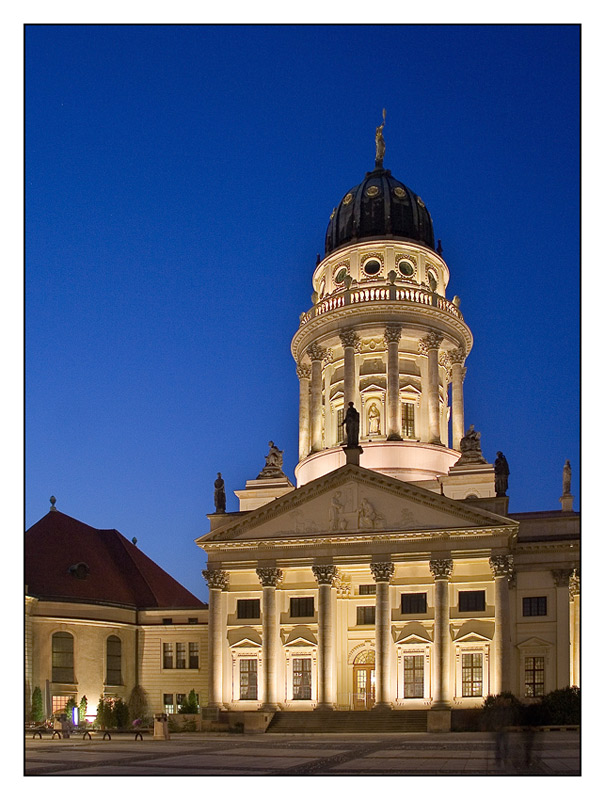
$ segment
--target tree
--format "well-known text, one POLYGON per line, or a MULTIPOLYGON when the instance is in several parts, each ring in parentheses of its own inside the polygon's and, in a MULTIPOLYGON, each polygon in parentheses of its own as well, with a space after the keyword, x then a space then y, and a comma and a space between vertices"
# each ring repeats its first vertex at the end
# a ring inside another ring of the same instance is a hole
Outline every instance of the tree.
POLYGON ((87 703, 87 699, 86 695, 83 695, 80 701, 79 708, 79 724, 85 724, 86 722, 87 703))
POLYGON ((76 701, 74 697, 70 697, 65 707, 65 712, 67 716, 69 721, 72 722, 73 718, 73 709, 78 707, 76 701))
POLYGON ((34 722, 42 722, 44 718, 44 714, 42 696, 41 690, 39 686, 36 686, 32 693, 32 699, 31 714, 34 722))
POLYGON ((114 718, 114 726, 117 728, 125 728, 128 726, 129 718, 129 710, 128 706, 121 698, 117 698, 114 702, 113 706, 114 718))
POLYGON ((104 700, 101 696, 97 708, 97 713, 96 717, 95 722, 98 727, 103 728, 107 727, 107 720, 106 705, 104 700))
POLYGON ((179 707, 179 713, 184 714, 197 714, 199 706, 198 701, 198 696, 193 688, 188 695, 185 702, 179 707))
POLYGON ((128 703, 130 715, 133 720, 147 721, 150 717, 148 699, 147 693, 141 685, 136 685, 132 691, 128 703))

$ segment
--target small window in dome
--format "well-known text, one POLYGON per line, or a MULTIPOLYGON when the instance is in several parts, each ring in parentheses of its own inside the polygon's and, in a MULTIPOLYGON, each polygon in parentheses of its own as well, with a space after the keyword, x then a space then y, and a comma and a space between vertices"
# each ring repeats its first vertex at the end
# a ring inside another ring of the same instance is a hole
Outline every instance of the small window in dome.
POLYGON ((320 299, 324 299, 323 298, 325 294, 326 284, 325 278, 322 280, 320 285, 319 296, 320 299))
POLYGON ((401 187, 397 186, 393 191, 395 196, 400 199, 404 199, 406 197, 406 193, 404 189, 401 187))
POLYGON ((348 273, 346 267, 341 267, 337 272, 334 279, 337 284, 343 284, 348 273))
POLYGON ((374 259, 366 261, 363 266, 364 272, 368 275, 372 276, 377 274, 380 272, 381 266, 380 262, 374 259))
POLYGON ((346 205, 350 204, 353 199, 353 195, 350 191, 349 193, 347 193, 343 200, 343 204, 346 205))
POLYGON ((437 290, 437 277, 433 271, 429 271, 428 274, 428 281, 431 291, 434 292, 437 290))
POLYGON ((380 191, 379 187, 373 185, 367 188, 366 192, 367 196, 371 197, 375 197, 379 195, 380 191))
POLYGON ((413 265, 410 261, 403 260, 398 263, 398 268, 401 274, 405 277, 409 277, 413 275, 415 270, 413 265))

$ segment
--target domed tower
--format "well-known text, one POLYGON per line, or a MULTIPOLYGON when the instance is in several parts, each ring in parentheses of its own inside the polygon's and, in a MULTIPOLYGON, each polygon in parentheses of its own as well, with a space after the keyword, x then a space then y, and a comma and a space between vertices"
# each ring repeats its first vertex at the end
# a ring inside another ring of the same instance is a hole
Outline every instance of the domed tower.
POLYGON ((463 392, 464 362, 472 346, 472 336, 455 299, 445 299, 450 273, 439 249, 435 250, 432 220, 423 200, 383 167, 384 144, 381 126, 377 131, 376 167, 356 186, 348 191, 331 214, 327 230, 324 259, 318 261, 313 276, 313 307, 301 315, 299 327, 291 342, 300 384, 299 461, 294 473, 300 486, 345 464, 343 417, 350 401, 360 413, 361 466, 407 481, 429 481, 446 474, 459 458, 460 439, 464 434, 463 392), (449 447, 449 420, 448 387, 451 382, 452 443, 449 447))

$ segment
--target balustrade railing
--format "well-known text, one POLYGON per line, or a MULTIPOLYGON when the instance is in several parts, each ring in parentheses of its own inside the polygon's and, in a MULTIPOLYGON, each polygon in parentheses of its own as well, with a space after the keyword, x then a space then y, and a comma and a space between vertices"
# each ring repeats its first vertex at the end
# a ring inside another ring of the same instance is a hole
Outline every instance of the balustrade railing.
POLYGON ((420 304, 434 307, 451 314, 462 321, 463 317, 458 307, 444 297, 420 287, 384 285, 380 286, 357 287, 347 290, 343 290, 322 300, 306 312, 302 313, 300 317, 300 326, 304 325, 314 318, 348 305, 372 302, 397 301, 420 304))

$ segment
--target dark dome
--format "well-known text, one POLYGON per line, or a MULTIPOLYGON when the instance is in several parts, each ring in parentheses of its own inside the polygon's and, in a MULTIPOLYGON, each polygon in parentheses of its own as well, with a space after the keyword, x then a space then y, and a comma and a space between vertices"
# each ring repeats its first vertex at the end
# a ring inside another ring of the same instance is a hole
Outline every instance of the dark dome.
POLYGON ((343 245, 356 241, 369 238, 400 238, 413 240, 434 249, 434 237, 431 217, 422 200, 407 187, 392 176, 390 171, 378 167, 374 171, 366 173, 365 179, 346 194, 332 214, 326 233, 325 248, 326 256, 343 245))

